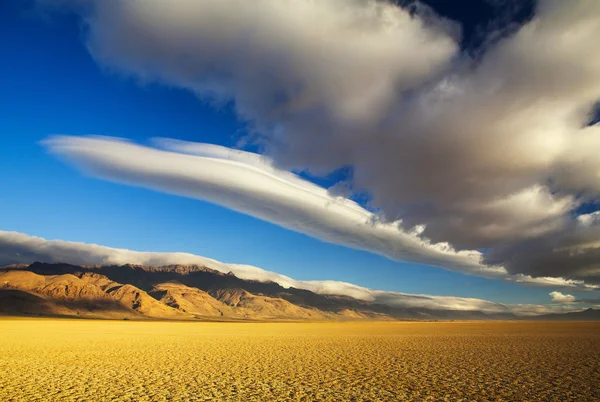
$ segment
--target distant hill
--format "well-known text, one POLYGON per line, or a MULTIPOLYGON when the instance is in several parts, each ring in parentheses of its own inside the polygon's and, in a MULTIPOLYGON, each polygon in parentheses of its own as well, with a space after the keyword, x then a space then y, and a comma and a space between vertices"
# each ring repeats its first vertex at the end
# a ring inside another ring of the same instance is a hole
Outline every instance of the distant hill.
POLYGON ((548 314, 531 317, 531 319, 538 320, 561 321, 600 321, 600 309, 595 309, 590 308, 583 311, 557 314, 548 314))
MULTIPOLYGON (((36 262, 30 265, 14 265, 0 268, 0 314, 97 318, 201 320, 403 320, 465 320, 518 319, 511 313, 489 314, 479 311, 445 310, 397 307, 363 301, 346 296, 317 294, 307 290, 283 287, 276 283, 240 279, 231 273, 226 274, 206 267, 193 265, 175 265, 155 267, 128 264, 120 266, 78 266, 66 264, 49 264, 36 262)), ((578 319, 581 312, 571 316, 553 314, 550 319, 578 319)), ((588 312, 586 317, 594 315, 588 312)))

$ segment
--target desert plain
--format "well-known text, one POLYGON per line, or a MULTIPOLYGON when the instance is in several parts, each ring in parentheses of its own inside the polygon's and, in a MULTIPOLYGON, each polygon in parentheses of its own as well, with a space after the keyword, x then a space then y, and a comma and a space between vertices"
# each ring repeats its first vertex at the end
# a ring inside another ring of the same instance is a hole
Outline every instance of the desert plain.
POLYGON ((600 401, 600 323, 566 322, 360 322, 205 322, 126 321, 0 317, 0 401, 380 401, 600 401))

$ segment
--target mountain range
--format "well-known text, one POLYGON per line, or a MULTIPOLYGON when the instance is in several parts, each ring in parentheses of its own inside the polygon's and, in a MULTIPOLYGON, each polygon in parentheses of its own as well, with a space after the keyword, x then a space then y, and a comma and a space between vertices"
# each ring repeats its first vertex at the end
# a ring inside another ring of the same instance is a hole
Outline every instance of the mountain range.
MULTIPOLYGON (((127 264, 120 266, 79 266, 67 264, 50 264, 37 262, 30 265, 20 264, 0 267, 0 314, 115 319, 225 320, 229 321, 248 320, 433 320, 511 320, 520 318, 510 313, 485 313, 480 311, 446 310, 391 306, 360 300, 347 296, 317 294, 307 290, 283 287, 276 283, 240 279, 231 273, 224 273, 199 265, 173 265, 157 267, 127 264)), ((600 320, 600 310, 590 309, 582 312, 539 316, 535 319, 558 320, 600 320)))

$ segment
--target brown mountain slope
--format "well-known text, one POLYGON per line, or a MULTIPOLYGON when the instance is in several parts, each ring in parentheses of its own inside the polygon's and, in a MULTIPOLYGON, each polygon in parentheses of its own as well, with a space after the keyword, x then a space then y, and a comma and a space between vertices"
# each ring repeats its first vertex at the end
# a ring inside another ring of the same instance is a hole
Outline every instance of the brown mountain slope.
POLYGON ((164 319, 190 319, 194 317, 184 312, 173 308, 160 302, 149 295, 145 292, 134 286, 127 284, 112 289, 107 293, 113 298, 122 305, 135 311, 146 317, 164 319))
POLYGON ((209 292, 214 298, 228 305, 233 307, 244 316, 248 318, 261 319, 284 318, 309 319, 320 320, 333 318, 333 314, 328 314, 322 311, 301 307, 293 304, 283 299, 257 295, 252 294, 242 289, 221 289, 209 292))
POLYGON ((38 275, 34 273, 26 271, 9 271, 0 273, 0 284, 5 288, 16 289, 35 294, 53 300, 69 302, 75 301, 82 302, 98 303, 109 302, 112 300, 109 296, 96 286, 89 284, 75 276, 70 274, 56 275, 38 275))
POLYGON ((44 285, 33 289, 36 293, 56 300, 75 301, 110 301, 111 299, 108 295, 95 285, 89 284, 77 277, 70 274, 46 277, 44 285))
MULTIPOLYGON (((241 305, 234 307, 233 313, 212 301, 213 309, 194 311, 197 307, 188 306, 182 308, 191 314, 203 317, 225 317, 251 319, 341 319, 372 319, 389 318, 385 313, 372 311, 362 302, 355 305, 348 305, 333 298, 304 290, 291 288, 287 289, 274 282, 261 282, 241 279, 232 274, 227 274, 204 267, 175 265, 160 267, 150 267, 127 264, 122 266, 77 266, 66 264, 56 264, 34 263, 27 267, 28 270, 40 274, 64 274, 69 273, 107 290, 116 284, 127 283, 149 293, 159 301, 164 295, 157 286, 167 283, 176 283, 214 295, 218 290, 242 289, 248 293, 241 305), (217 313, 217 309, 219 316, 207 315, 217 313), (353 311, 358 307, 363 311, 353 311)), ((179 302, 172 291, 170 297, 162 301, 167 305, 176 306, 179 302)), ((190 292, 186 292, 187 298, 191 297, 190 292)), ((201 305, 205 301, 193 302, 201 305)))
POLYGON ((13 270, 0 273, 0 312, 7 314, 19 314, 65 316, 75 316, 93 318, 144 318, 134 311, 125 307, 95 285, 87 283, 71 274, 55 275, 39 275, 28 271, 13 270))
MULTIPOLYGON (((25 291, 49 300, 55 300, 61 304, 88 301, 88 307, 75 306, 78 313, 99 310, 97 306, 89 305, 89 301, 96 302, 107 297, 121 309, 142 317, 174 319, 310 319, 315 320, 332 319, 355 320, 365 319, 450 320, 469 320, 514 319, 519 318, 510 313, 485 313, 481 311, 470 311, 393 306, 360 300, 347 296, 317 294, 303 289, 285 288, 274 282, 263 282, 241 279, 230 273, 226 274, 209 268, 193 265, 175 265, 155 267, 126 264, 121 266, 78 266, 60 263, 50 264, 36 262, 28 266, 11 266, 0 268, 0 272, 22 271, 55 278, 41 281, 37 276, 23 276, 20 281, 29 285, 22 287, 25 291)), ((20 300, 21 305, 31 306, 33 299, 20 300)), ((1 314, 5 307, 0 307, 1 314)))
MULTIPOLYGON (((51 303, 43 303, 46 307, 42 308, 43 311, 57 315, 104 316, 113 318, 122 314, 124 318, 132 318, 191 319, 190 315, 159 302, 137 287, 130 285, 122 285, 110 280, 103 275, 87 273, 77 276, 72 274, 52 275, 39 275, 28 271, 12 270, 0 273, 0 286, 6 289, 17 290, 36 296, 51 303)), ((33 300, 27 298, 28 306, 33 300)))
POLYGON ((149 294, 164 304, 199 318, 242 318, 244 316, 231 307, 215 299, 207 293, 202 290, 183 285, 179 283, 162 283, 155 286, 149 294))
MULTIPOLYGON (((172 282, 156 284, 149 293, 131 284, 122 284, 86 268, 73 269, 69 266, 41 265, 45 270, 37 266, 36 272, 56 273, 56 275, 42 275, 29 271, 23 271, 21 267, 10 267, 0 271, 0 313, 11 314, 27 314, 61 316, 77 316, 93 318, 143 318, 187 320, 196 319, 237 319, 254 320, 277 319, 305 319, 320 320, 334 318, 334 314, 320 311, 316 309, 297 306, 283 299, 253 294, 242 289, 224 289, 212 291, 213 295, 199 289, 172 282)), ((207 273, 206 271, 193 269, 189 270, 177 267, 177 271, 186 273, 193 272, 207 273)), ((165 273, 159 269, 150 272, 165 273)), ((342 314, 340 318, 348 317, 342 314)))
POLYGON ((163 283, 156 286, 149 294, 164 304, 171 307, 200 318, 243 318, 243 315, 234 310, 233 308, 217 300, 204 291, 176 283, 163 283))
POLYGON ((102 290, 109 297, 113 299, 123 306, 133 310, 146 317, 155 318, 190 319, 193 317, 188 314, 158 301, 146 292, 130 284, 123 285, 110 279, 103 275, 89 272, 76 274, 81 280, 102 290))
POLYGON ((79 273, 75 273, 75 275, 85 282, 96 286, 105 292, 109 292, 111 290, 123 286, 119 283, 111 280, 107 277, 103 275, 98 274, 89 272, 81 272, 79 273))
POLYGON ((4 288, 0 288, 0 315, 24 315, 47 316, 78 316, 78 312, 63 305, 36 295, 25 292, 20 290, 4 288))
POLYGON ((46 277, 29 271, 15 270, 9 270, 11 271, 0 272, 0 285, 4 288, 11 288, 23 290, 33 290, 34 288, 43 287, 46 281, 46 277))

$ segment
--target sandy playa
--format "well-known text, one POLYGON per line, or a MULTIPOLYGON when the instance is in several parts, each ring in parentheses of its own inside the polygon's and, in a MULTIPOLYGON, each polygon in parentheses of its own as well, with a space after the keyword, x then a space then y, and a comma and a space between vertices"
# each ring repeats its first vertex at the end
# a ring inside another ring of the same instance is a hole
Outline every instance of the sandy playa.
POLYGON ((269 401, 286 400, 319 401, 472 400, 517 401, 522 400, 591 401, 600 399, 600 323, 413 323, 391 322, 345 323, 203 323, 108 321, 2 318, 0 322, 0 401, 103 400, 136 401, 200 401, 204 400, 269 401))

